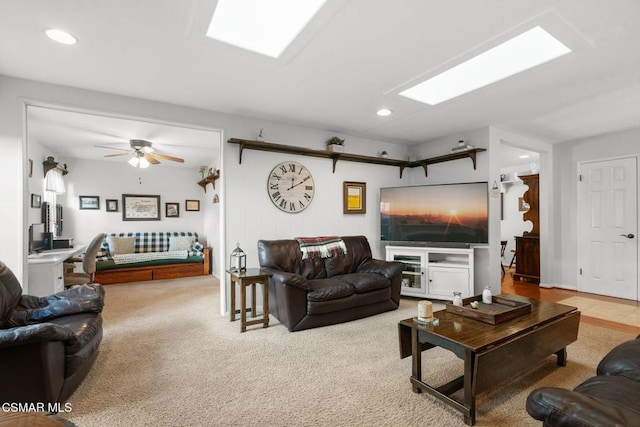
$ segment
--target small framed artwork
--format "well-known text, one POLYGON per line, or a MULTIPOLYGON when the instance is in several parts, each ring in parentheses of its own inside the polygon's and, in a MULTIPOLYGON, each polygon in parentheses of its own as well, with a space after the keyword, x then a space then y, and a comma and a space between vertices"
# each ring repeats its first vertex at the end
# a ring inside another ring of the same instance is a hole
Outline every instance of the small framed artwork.
POLYGON ((186 200, 185 203, 185 210, 188 211, 200 211, 200 201, 198 200, 186 200))
POLYGON ((84 210, 99 210, 100 208, 99 200, 99 196, 79 196, 79 209, 84 210))
POLYGON ((32 159, 28 159, 28 176, 31 177, 33 176, 33 161, 32 159))
POLYGON ((135 221, 156 220, 160 220, 160 195, 143 195, 123 194, 123 221, 135 221))
POLYGON ((41 196, 37 194, 33 194, 32 192, 31 197, 31 207, 34 208, 40 208, 41 206, 41 196))
POLYGON ((170 203, 165 203, 165 217, 169 218, 174 217, 179 217, 179 203, 169 202, 170 203))
POLYGON ((106 211, 109 212, 118 212, 118 200, 116 199, 106 199, 106 211))
POLYGON ((530 205, 526 202, 524 201, 523 197, 519 197, 518 201, 519 207, 519 211, 520 211, 524 212, 529 210, 530 209, 530 205))
POLYGON ((366 183, 362 182, 343 182, 343 214, 366 214, 366 183))

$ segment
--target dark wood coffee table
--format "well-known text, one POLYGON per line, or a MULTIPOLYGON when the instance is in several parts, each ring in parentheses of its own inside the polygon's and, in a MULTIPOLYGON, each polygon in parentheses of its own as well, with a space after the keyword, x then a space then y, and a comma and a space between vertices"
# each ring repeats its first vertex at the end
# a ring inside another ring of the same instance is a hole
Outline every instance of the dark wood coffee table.
POLYGON ((553 354, 557 354, 557 365, 566 366, 566 346, 577 339, 580 315, 575 307, 508 294, 500 294, 503 297, 532 304, 531 313, 494 325, 489 324, 442 310, 433 313, 439 320, 439 326, 423 326, 410 318, 399 322, 399 342, 401 359, 412 355, 412 375, 410 380, 414 393, 427 392, 463 413, 465 424, 474 425, 476 416, 476 396, 489 388, 526 370, 535 363, 553 354), (451 351, 464 362, 464 375, 435 388, 422 381, 422 351, 439 346, 451 351), (463 388, 463 398, 457 398, 451 395, 463 388))

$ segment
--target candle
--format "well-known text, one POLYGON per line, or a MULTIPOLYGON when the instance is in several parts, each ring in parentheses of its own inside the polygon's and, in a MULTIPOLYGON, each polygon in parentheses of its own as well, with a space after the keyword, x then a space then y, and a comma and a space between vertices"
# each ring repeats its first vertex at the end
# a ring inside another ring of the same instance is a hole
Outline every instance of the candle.
POLYGON ((418 304, 418 319, 421 320, 431 320, 433 316, 432 305, 433 304, 429 301, 419 301, 418 304))

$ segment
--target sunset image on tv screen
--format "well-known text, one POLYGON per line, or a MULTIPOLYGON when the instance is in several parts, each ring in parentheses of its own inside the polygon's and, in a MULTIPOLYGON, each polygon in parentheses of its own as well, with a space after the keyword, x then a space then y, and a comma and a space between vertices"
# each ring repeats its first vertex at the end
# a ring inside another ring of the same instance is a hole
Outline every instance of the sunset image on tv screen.
POLYGON ((488 211, 487 182, 473 183, 422 186, 382 188, 380 194, 381 240, 396 241, 443 242, 462 243, 488 243, 488 211))

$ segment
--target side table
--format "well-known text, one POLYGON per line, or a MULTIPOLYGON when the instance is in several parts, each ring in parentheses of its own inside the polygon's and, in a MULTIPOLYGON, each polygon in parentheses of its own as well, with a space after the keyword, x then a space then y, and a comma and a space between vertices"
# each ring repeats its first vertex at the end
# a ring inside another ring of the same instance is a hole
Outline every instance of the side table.
POLYGON ((241 332, 245 332, 247 327, 256 324, 263 324, 263 328, 267 328, 269 324, 268 293, 268 281, 272 274, 257 268, 250 268, 245 271, 235 271, 227 270, 231 277, 230 298, 230 321, 236 321, 236 313, 240 313, 241 327, 241 332), (263 284, 263 315, 261 319, 247 321, 247 317, 246 312, 250 310, 252 319, 256 317, 256 284, 263 284), (236 283, 240 286, 240 310, 236 309, 235 290, 236 283), (252 297, 251 302, 251 307, 247 309, 246 292, 247 286, 251 286, 252 297))

